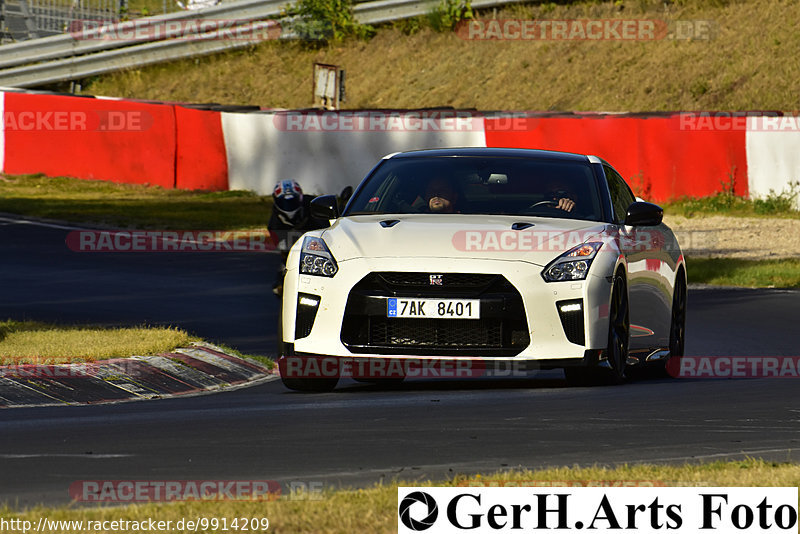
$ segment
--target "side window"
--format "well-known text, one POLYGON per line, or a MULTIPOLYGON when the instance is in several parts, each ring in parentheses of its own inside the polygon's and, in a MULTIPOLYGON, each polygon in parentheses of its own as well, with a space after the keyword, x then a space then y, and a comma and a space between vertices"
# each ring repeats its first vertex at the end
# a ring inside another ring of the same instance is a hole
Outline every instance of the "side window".
POLYGON ((614 169, 607 165, 603 165, 611 197, 614 213, 614 218, 617 223, 621 223, 624 219, 626 215, 628 207, 635 201, 635 197, 623 179, 614 169))

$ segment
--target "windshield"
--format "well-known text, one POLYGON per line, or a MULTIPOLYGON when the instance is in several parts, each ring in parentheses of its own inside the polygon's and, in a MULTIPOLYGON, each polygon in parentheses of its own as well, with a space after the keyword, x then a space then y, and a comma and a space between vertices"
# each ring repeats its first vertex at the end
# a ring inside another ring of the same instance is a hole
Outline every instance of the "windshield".
POLYGON ((388 159, 370 176, 351 201, 344 215, 379 214, 443 213, 507 215, 524 215, 581 219, 600 221, 602 212, 596 181, 589 162, 504 157, 427 157, 388 159))

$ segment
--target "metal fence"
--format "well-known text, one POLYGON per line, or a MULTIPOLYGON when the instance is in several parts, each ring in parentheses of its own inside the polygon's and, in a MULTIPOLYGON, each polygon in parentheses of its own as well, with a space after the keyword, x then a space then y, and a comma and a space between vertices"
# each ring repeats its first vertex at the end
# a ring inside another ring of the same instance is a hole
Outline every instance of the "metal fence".
POLYGON ((126 0, 0 0, 0 14, 4 41, 16 41, 39 38, 71 31, 80 31, 85 25, 100 26, 119 21, 126 12, 126 0))
POLYGON ((26 0, 29 2, 31 15, 38 29, 47 32, 62 32, 79 30, 82 25, 87 24, 103 25, 120 20, 121 15, 125 8, 125 0, 26 0))

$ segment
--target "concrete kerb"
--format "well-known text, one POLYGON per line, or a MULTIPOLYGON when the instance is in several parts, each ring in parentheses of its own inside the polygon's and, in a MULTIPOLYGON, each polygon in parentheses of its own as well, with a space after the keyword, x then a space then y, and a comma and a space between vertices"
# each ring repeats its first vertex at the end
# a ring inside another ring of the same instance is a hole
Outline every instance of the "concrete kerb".
POLYGON ((257 361, 244 359, 226 352, 222 348, 203 342, 155 356, 136 356, 94 362, 52 365, 25 364, 0 366, 0 408, 92 404, 111 403, 204 394, 227 389, 239 388, 277 379, 277 368, 271 369, 257 361))

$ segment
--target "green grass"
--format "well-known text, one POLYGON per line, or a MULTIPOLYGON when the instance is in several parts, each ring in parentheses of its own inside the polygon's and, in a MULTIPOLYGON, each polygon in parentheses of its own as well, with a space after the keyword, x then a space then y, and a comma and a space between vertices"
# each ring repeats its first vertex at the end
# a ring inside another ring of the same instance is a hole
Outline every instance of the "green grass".
POLYGON ((689 283, 699 283, 717 285, 748 287, 791 288, 800 288, 800 258, 759 260, 727 258, 687 258, 687 270, 689 283))
POLYGON ((105 328, 89 326, 55 325, 36 322, 6 320, 0 322, 0 365, 27 363, 47 364, 87 362, 111 358, 163 353, 199 340, 180 329, 168 327, 151 327, 105 328))
POLYGON ((88 326, 56 325, 27 321, 10 320, 0 321, 0 365, 27 363, 47 364, 88 362, 113 358, 125 358, 131 356, 145 356, 167 352, 200 339, 177 328, 154 327, 108 328, 88 326))
POLYGON ((55 325, 29 321, 16 321, 10 320, 0 321, 0 365, 23 363, 35 363, 44 364, 88 362, 110 358, 124 358, 130 356, 146 356, 170 351, 200 339, 177 328, 163 327, 104 328, 91 326, 55 325))
MULTIPOLYGON (((398 482, 357 490, 326 491, 317 500, 302 500, 299 495, 288 496, 269 502, 228 501, 183 502, 164 504, 146 504, 109 508, 38 507, 20 511, 0 507, 0 516, 9 519, 31 520, 35 526, 42 516, 52 520, 140 520, 151 518, 175 523, 182 519, 201 518, 266 517, 269 521, 269 532, 300 534, 307 533, 315 534, 365 532, 372 534, 397 532, 397 486, 418 486, 545 485, 549 483, 575 485, 610 485, 616 483, 637 483, 644 486, 717 486, 792 487, 800 485, 800 465, 788 463, 774 463, 750 459, 744 461, 675 466, 639 465, 609 469, 600 467, 584 468, 556 468, 547 470, 502 472, 487 476, 458 476, 446 482, 398 482)), ((47 532, 57 534, 75 531, 54 529, 47 532)), ((220 532, 200 528, 197 532, 220 532)))
MULTIPOLYGON (((168 352, 203 340, 180 329, 171 327, 151 327, 147 326, 110 328, 87 325, 57 325, 31 321, 17 321, 9 319, 0 322, 0 365, 32 363, 44 364, 76 363, 134 356, 146 356, 168 352)), ((244 359, 252 360, 268 368, 274 367, 274 361, 267 357, 245 354, 229 346, 217 344, 225 352, 244 359)))
POLYGON ((266 229, 271 211, 272 201, 271 196, 264 197, 245 191, 207 192, 164 189, 156 186, 134 185, 60 177, 54 178, 38 175, 34 176, 0 176, 0 211, 30 216, 120 228, 186 230, 266 229))
POLYGON ((723 184, 722 191, 715 195, 698 198, 684 198, 664 204, 664 208, 668 213, 690 217, 706 215, 729 215, 727 216, 786 218, 800 219, 800 212, 795 208, 797 199, 800 194, 800 182, 792 182, 787 189, 779 192, 771 191, 768 195, 758 198, 746 198, 734 195, 732 185, 728 186, 723 184))
MULTIPOLYGON (((347 73, 347 108, 411 108, 445 106, 485 110, 628 111, 715 110, 795 110, 799 107, 796 81, 800 76, 800 62, 796 61, 796 52, 800 47, 800 12, 791 0, 737 1, 683 1, 639 0, 622 2, 544 3, 510 6, 496 11, 496 18, 549 19, 618 18, 633 19, 712 20, 717 28, 714 40, 661 40, 641 42, 603 41, 468 41, 451 32, 437 33, 424 22, 426 17, 381 28, 370 41, 352 40, 316 49, 302 43, 270 42, 237 51, 126 71, 83 81, 86 94, 188 102, 211 102, 269 107, 302 108, 311 105, 310 85, 313 61, 341 66, 347 73)), ((481 18, 492 18, 492 10, 477 14, 481 18)))

